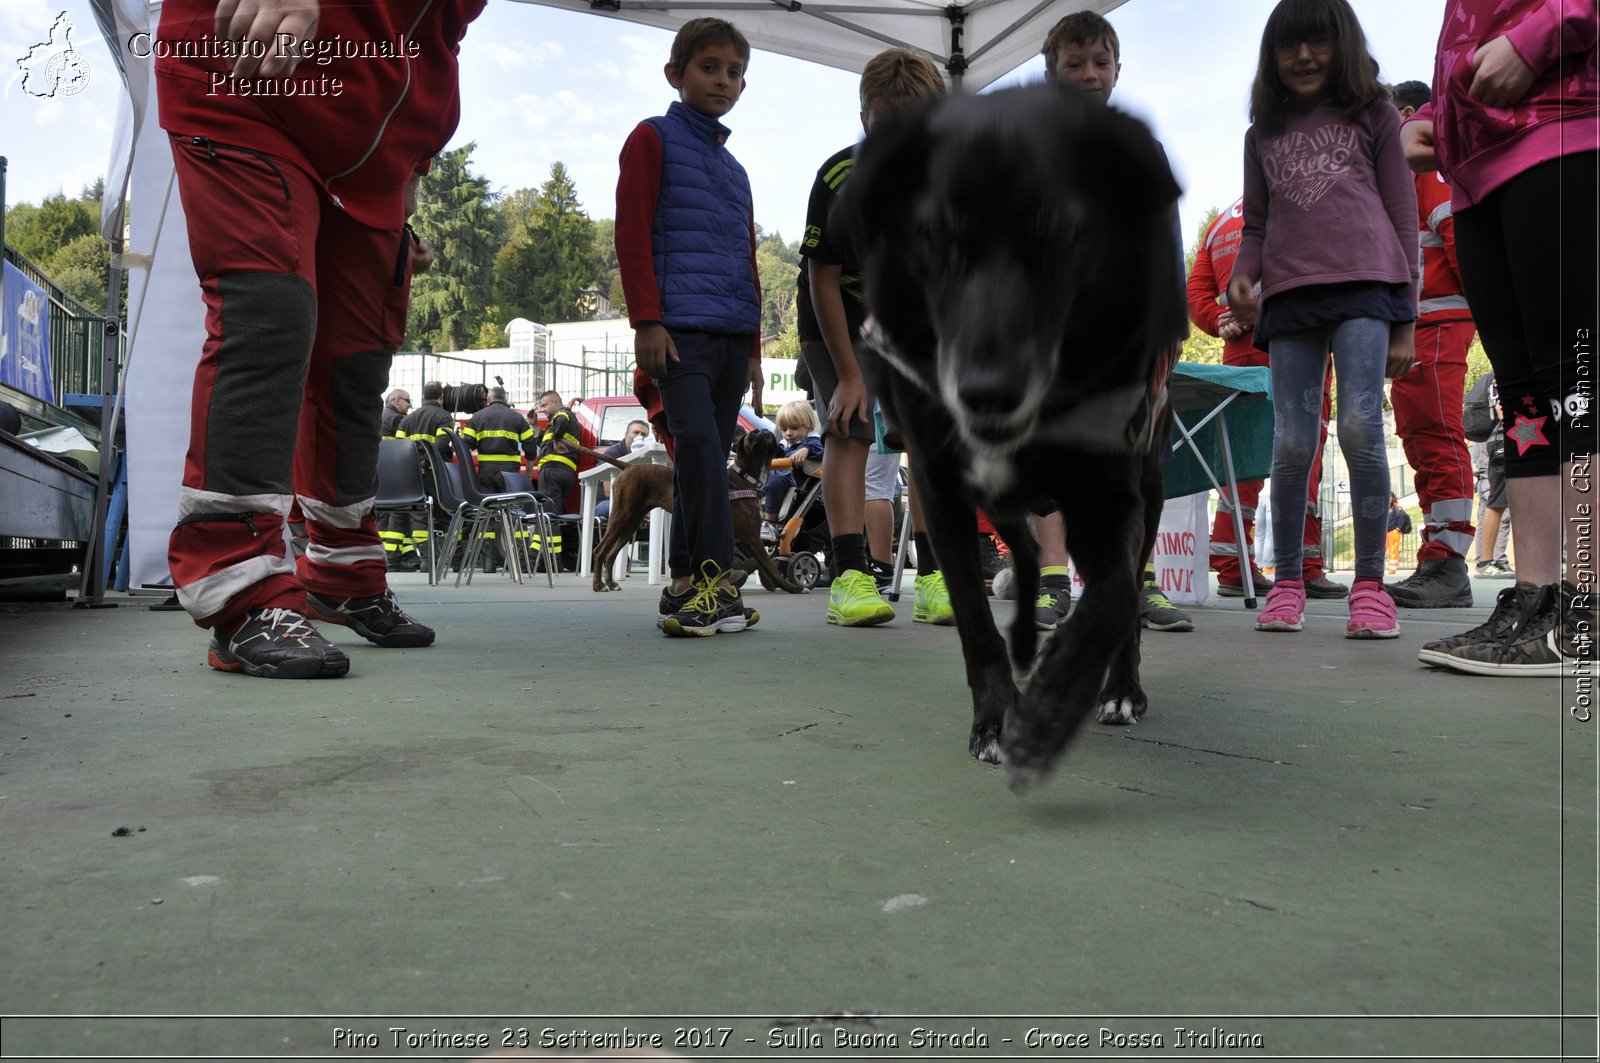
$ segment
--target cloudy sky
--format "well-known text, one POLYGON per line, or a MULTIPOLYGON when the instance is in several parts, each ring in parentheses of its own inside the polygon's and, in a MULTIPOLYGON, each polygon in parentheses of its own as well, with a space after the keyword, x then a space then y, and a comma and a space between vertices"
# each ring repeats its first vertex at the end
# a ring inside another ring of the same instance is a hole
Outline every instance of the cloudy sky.
MULTIPOLYGON (((662 111, 674 96, 661 75, 671 36, 664 32, 607 19, 500 0, 490 0, 488 10, 470 30, 463 46, 463 120, 453 145, 476 140, 475 167, 502 193, 541 183, 556 160, 567 164, 590 216, 613 217, 617 152, 638 119, 662 111)), ((1270 0, 1131 0, 1109 15, 1121 38, 1123 67, 1113 102, 1147 119, 1163 141, 1186 190, 1182 208, 1187 240, 1209 206, 1226 207, 1238 195, 1248 87, 1270 0)), ((75 194, 107 169, 121 86, 85 0, 0 0, 0 154, 9 157, 6 202, 36 201, 57 190, 75 194), (76 95, 43 100, 21 92, 16 61, 43 39, 63 10, 75 26, 73 43, 91 64, 88 86, 76 95)), ((794 241, 802 230, 807 194, 818 163, 859 135, 856 75, 759 51, 751 60, 747 93, 726 121, 735 132, 728 145, 751 173, 758 223, 794 241)), ((1387 81, 1428 80, 1444 0, 1353 0, 1387 81)), ((1036 59, 1002 81, 1040 78, 1043 64, 1036 59)))

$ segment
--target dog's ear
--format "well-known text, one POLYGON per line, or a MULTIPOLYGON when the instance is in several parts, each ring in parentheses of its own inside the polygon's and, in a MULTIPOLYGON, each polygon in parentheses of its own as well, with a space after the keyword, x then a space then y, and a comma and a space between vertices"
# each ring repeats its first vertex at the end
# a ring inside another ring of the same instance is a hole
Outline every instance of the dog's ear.
POLYGON ((1164 210, 1176 203, 1182 193, 1164 151, 1144 123, 1128 115, 1102 108, 1093 108, 1083 116, 1086 120, 1081 135, 1073 143, 1076 183, 1098 203, 1133 214, 1164 210))
POLYGON ((862 262, 873 245, 887 234, 902 231, 895 220, 907 212, 915 199, 915 192, 924 185, 932 146, 928 133, 933 108, 921 108, 897 113, 876 124, 858 148, 851 175, 829 217, 830 238, 849 261, 862 262))

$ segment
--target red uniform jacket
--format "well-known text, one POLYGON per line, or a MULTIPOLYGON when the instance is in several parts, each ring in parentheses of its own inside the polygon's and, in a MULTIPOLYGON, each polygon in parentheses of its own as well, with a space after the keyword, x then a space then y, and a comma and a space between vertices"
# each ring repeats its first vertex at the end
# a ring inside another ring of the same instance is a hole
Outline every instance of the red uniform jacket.
POLYGON ((294 73, 289 77, 236 79, 229 74, 240 43, 215 37, 215 0, 166 0, 152 50, 155 56, 160 123, 168 132, 264 152, 290 161, 323 184, 332 202, 364 225, 397 230, 404 221, 404 186, 449 141, 459 118, 458 49, 467 25, 482 11, 486 0, 371 0, 350 4, 323 3, 316 33, 294 73))
MULTIPOLYGON (((1217 297, 1225 292, 1232 273, 1243 230, 1243 200, 1242 196, 1217 217, 1207 231, 1195 259, 1186 287, 1190 317, 1201 330, 1212 336, 1220 335, 1218 322, 1223 309, 1217 297)), ((1236 364, 1241 357, 1255 351, 1252 331, 1224 343, 1224 364, 1236 364)))

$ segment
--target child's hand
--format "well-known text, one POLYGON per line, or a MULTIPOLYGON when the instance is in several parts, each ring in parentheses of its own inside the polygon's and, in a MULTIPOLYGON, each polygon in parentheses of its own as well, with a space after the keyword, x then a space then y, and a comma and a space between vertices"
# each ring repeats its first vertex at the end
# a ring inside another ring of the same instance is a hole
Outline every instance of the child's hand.
POLYGON ((1229 308, 1240 325, 1247 327, 1254 325, 1257 313, 1257 301, 1255 293, 1255 285, 1252 279, 1236 275, 1230 282, 1228 288, 1229 308))
POLYGON ((1414 323, 1392 324, 1390 335, 1385 374, 1389 379, 1398 379, 1415 367, 1414 335, 1414 323))
POLYGON ((1467 96, 1493 107, 1509 107, 1523 99, 1537 76, 1511 44, 1508 37, 1501 35, 1476 50, 1471 65, 1474 73, 1467 96))
POLYGON ((841 377, 833 395, 828 412, 828 422, 833 431, 844 436, 849 436, 850 423, 854 418, 868 424, 871 413, 863 378, 858 374, 841 377))
POLYGON ((1417 119, 1406 122, 1401 128, 1400 138, 1403 152, 1409 167, 1414 173, 1428 173, 1438 170, 1433 121, 1417 119))
POLYGON ((635 352, 637 365, 653 378, 660 379, 666 375, 668 360, 679 361, 679 357, 668 330, 661 323, 647 323, 636 329, 635 352))

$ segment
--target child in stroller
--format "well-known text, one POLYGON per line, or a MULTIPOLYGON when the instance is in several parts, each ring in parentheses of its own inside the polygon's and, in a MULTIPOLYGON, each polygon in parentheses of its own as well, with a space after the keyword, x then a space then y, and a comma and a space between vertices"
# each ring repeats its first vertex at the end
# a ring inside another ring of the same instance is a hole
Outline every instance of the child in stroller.
POLYGON ((770 475, 764 490, 763 509, 763 521, 776 522, 781 508, 789 493, 796 486, 792 469, 801 468, 806 461, 820 461, 824 445, 819 433, 819 425, 812 404, 803 400, 794 400, 782 406, 776 419, 785 456, 789 459, 789 464, 780 468, 783 462, 774 462, 774 470, 770 475))
POLYGON ((823 449, 816 415, 811 403, 798 399, 785 404, 779 411, 776 421, 787 457, 776 461, 764 492, 762 537, 781 572, 792 581, 810 590, 822 580, 830 544, 821 499, 820 465, 823 449))

